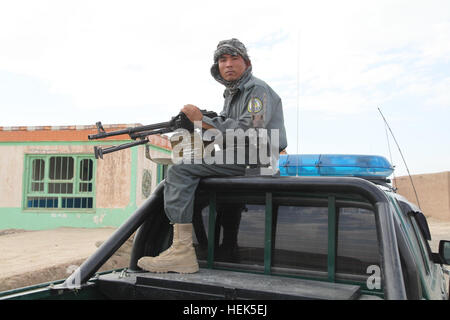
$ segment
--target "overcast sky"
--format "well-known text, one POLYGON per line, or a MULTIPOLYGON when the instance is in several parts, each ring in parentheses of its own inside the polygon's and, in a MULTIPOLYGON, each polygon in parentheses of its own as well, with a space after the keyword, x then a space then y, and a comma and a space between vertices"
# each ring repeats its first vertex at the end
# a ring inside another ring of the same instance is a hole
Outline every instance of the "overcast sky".
POLYGON ((40 1, 0 0, 0 126, 38 125, 93 124, 100 120, 104 123, 138 123, 147 124, 169 120, 187 102, 219 113, 223 105, 223 87, 210 76, 213 53, 218 41, 235 37, 246 44, 253 66, 254 75, 266 81, 282 98, 290 153, 331 153, 378 154, 387 157, 396 167, 396 175, 407 174, 394 141, 389 137, 390 153, 384 123, 377 108, 381 108, 399 143, 411 173, 450 171, 450 0, 334 1, 111 1, 40 1))

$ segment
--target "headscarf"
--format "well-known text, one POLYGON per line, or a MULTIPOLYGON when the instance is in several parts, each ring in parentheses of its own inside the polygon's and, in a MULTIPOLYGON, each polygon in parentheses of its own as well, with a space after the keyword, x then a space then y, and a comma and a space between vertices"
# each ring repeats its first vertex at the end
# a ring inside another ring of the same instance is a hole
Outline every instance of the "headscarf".
POLYGON ((214 63, 211 68, 211 73, 215 80, 222 84, 233 94, 236 92, 240 85, 248 80, 252 73, 252 68, 250 60, 245 45, 236 38, 232 38, 232 39, 220 41, 214 53, 213 60, 214 58, 214 63), (240 55, 249 65, 239 79, 232 81, 228 81, 224 79, 220 74, 218 66, 218 61, 220 57, 225 54, 228 54, 233 56, 240 55))

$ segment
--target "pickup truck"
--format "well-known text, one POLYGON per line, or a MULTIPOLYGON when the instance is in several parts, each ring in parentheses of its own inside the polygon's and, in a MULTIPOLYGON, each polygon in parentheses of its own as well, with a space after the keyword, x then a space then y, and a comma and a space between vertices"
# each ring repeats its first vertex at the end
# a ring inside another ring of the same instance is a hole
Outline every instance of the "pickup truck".
POLYGON ((432 252, 428 243, 431 237, 425 216, 415 205, 396 193, 389 184, 388 175, 392 173, 392 167, 385 158, 377 156, 329 155, 281 155, 279 162, 279 174, 205 178, 200 183, 196 193, 193 224, 196 251, 201 271, 193 274, 161 274, 145 272, 136 265, 141 256, 154 256, 170 246, 172 234, 169 222, 164 212, 163 199, 164 180, 160 183, 143 205, 126 221, 71 275, 61 283, 29 287, 0 294, 0 299, 262 299, 305 299, 358 300, 379 299, 395 300, 412 299, 449 299, 444 273, 450 261, 450 241, 441 240, 438 253, 432 252), (128 268, 100 274, 96 272, 135 231, 135 235, 128 268))

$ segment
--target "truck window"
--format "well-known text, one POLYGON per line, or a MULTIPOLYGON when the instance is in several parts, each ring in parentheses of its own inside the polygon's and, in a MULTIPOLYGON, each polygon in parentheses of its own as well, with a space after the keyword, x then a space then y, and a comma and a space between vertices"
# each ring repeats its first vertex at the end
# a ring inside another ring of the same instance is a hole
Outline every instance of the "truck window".
POLYGON ((401 213, 401 217, 404 223, 402 226, 407 236, 409 244, 412 248, 418 268, 420 269, 422 274, 429 274, 429 269, 426 262, 425 257, 421 254, 422 250, 419 243, 419 239, 413 226, 411 218, 409 214, 409 210, 404 204, 402 207, 402 202, 397 200, 396 203, 400 210, 397 212, 401 213))
MULTIPOLYGON (((232 201, 234 202, 222 201, 219 199, 216 206, 216 215, 214 249, 214 265, 220 267, 226 267, 232 264, 233 269, 241 269, 253 271, 260 271, 264 269, 264 250, 265 228, 265 205, 250 201, 232 201)), ((208 254, 207 249, 207 235, 209 231, 209 214, 210 208, 207 206, 198 213, 194 214, 194 225, 195 231, 194 243, 196 247, 197 255, 200 264, 206 263, 208 254)))
MULTIPOLYGON (((326 277, 327 267, 328 241, 328 207, 280 206, 278 211, 277 228, 274 253, 273 266, 277 272, 282 272, 281 268, 286 268, 283 273, 294 273, 326 277)), ((370 210, 359 208, 339 208, 338 219, 336 270, 337 279, 366 280, 369 266, 379 266, 379 252, 374 213, 370 210)))
POLYGON ((255 268, 264 266, 265 211, 265 205, 251 204, 231 204, 219 203, 217 209, 216 232, 216 240, 215 261, 222 262, 237 263, 255 268))
POLYGON ((340 208, 338 218, 338 234, 336 270, 338 277, 345 278, 345 274, 350 275, 357 275, 367 277, 367 271, 370 266, 380 266, 378 244, 374 212, 370 210, 359 208, 340 208))
POLYGON ((430 247, 424 238, 415 218, 415 217, 410 215, 409 218, 411 223, 420 248, 420 252, 423 260, 426 272, 428 275, 430 272, 432 263, 430 259, 429 252, 428 248, 430 247))
POLYGON ((308 273, 315 271, 317 276, 326 276, 327 269, 328 227, 328 207, 294 206, 285 206, 279 205, 277 216, 276 234, 274 243, 273 266, 278 273, 308 273))
MULTIPOLYGON (((270 272, 274 274, 287 275, 294 275, 326 279, 329 275, 330 269, 328 255, 329 241, 328 237, 329 231, 328 223, 329 215, 328 196, 305 197, 288 195, 284 196, 274 195, 271 208, 272 220, 271 243, 272 247, 270 272)), ((223 194, 217 195, 214 249, 214 266, 265 272, 265 245, 266 207, 264 194, 240 196, 223 194)), ((363 204, 364 209, 355 205, 346 205, 347 201, 336 199, 336 239, 332 239, 336 244, 336 253, 334 254, 333 269, 337 279, 364 281, 368 279, 368 266, 380 266, 374 211, 367 209, 368 204, 363 204)), ((205 263, 208 257, 209 205, 194 217, 197 240, 197 257, 205 263)))

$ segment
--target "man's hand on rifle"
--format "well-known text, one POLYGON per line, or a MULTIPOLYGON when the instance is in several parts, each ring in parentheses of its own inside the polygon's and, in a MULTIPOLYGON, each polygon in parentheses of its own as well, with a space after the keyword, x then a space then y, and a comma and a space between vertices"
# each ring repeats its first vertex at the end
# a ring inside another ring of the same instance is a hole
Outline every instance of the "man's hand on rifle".
POLYGON ((202 121, 203 117, 203 115, 199 108, 194 105, 190 104, 186 104, 181 110, 187 117, 190 121, 194 123, 200 121, 202 122, 202 126, 203 129, 208 129, 213 128, 212 126, 203 122, 202 121))

